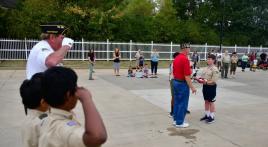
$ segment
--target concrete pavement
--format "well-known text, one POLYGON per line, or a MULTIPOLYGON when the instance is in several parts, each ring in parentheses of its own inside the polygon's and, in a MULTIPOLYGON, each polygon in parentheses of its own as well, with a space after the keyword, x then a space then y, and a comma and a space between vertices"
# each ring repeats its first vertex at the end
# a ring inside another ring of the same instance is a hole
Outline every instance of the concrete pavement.
MULTIPOLYGON (((268 106, 268 71, 247 72, 243 73, 238 71, 236 79, 220 79, 218 85, 216 107, 216 122, 212 124, 207 124, 198 120, 203 114, 203 102, 201 85, 196 83, 198 94, 190 96, 189 108, 192 113, 186 117, 191 126, 189 128, 181 129, 174 128, 168 114, 170 107, 170 96, 167 69, 159 69, 159 78, 138 79, 126 77, 126 70, 122 70, 122 75, 119 77, 112 76, 112 69, 106 70, 96 69, 93 81, 88 80, 88 70, 75 70, 79 76, 78 83, 92 91, 94 101, 104 120, 108 133, 108 140, 102 147, 176 147, 180 146, 187 147, 255 147, 268 147, 268 106)), ((25 77, 25 70, 0 70, 0 147, 21 147, 20 132, 21 123, 25 116, 19 93, 19 87, 25 77)), ((79 102, 75 111, 79 119, 83 124, 83 111, 79 102)))

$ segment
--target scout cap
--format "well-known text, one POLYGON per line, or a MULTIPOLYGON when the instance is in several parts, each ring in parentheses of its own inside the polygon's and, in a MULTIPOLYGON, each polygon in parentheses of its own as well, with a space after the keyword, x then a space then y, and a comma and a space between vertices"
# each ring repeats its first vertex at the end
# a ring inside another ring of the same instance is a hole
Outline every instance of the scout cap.
POLYGON ((42 24, 40 25, 42 33, 51 34, 63 34, 65 33, 67 29, 63 24, 64 23, 58 22, 50 22, 46 24, 42 24))
POLYGON ((180 45, 180 49, 190 48, 190 43, 181 43, 180 45))

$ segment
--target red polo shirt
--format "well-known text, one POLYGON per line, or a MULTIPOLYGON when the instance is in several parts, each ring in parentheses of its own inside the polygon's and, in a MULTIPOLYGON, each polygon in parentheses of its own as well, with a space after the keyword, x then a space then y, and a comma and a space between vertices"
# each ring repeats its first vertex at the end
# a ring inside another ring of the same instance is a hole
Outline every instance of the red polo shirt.
POLYGON ((173 64, 173 71, 174 79, 185 80, 185 76, 190 76, 192 72, 190 67, 190 63, 189 60, 185 54, 181 53, 174 59, 173 64))

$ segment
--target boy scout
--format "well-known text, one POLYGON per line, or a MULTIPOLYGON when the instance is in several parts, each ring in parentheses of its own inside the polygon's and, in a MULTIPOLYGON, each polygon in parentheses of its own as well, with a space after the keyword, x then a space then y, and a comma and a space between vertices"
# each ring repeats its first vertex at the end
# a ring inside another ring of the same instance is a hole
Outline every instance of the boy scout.
POLYGON ((47 118, 43 121, 41 129, 41 135, 39 141, 39 147, 81 147, 88 146, 92 147, 99 146, 105 142, 107 138, 107 135, 105 127, 100 115, 97 110, 93 102, 91 94, 87 89, 81 87, 77 87, 77 75, 72 69, 63 67, 52 67, 44 72, 44 79, 42 82, 42 86, 44 93, 45 101, 52 107, 51 112, 47 118), (85 128, 75 119, 73 114, 70 110, 74 109, 78 100, 80 100, 84 111, 85 119, 85 128))
POLYGON ((218 78, 219 74, 219 72, 217 68, 214 64, 216 58, 215 55, 211 54, 210 56, 209 54, 207 61, 208 67, 204 69, 204 70, 201 76, 203 85, 203 90, 202 88, 203 95, 205 102, 205 116, 200 119, 200 121, 206 120, 207 123, 213 123, 215 120, 215 106, 214 102, 216 101, 216 89, 217 87, 216 82, 218 78))
POLYGON ((37 73, 29 80, 25 80, 20 87, 20 94, 22 98, 22 103, 24 104, 25 110, 27 116, 22 126, 22 134, 23 146, 26 147, 38 147, 38 141, 40 134, 40 128, 41 120, 47 116, 47 114, 45 113, 48 109, 48 105, 47 104, 44 100, 42 95, 41 94, 41 79, 43 75, 42 73, 37 73))

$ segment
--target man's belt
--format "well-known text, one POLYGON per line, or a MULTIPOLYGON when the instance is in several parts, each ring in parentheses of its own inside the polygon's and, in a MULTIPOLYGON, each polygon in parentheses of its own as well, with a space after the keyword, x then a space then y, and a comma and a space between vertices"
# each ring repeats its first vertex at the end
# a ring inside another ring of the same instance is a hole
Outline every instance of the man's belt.
POLYGON ((175 81, 180 82, 186 82, 186 80, 176 79, 174 78, 175 81))

